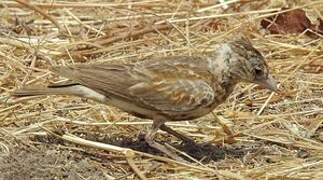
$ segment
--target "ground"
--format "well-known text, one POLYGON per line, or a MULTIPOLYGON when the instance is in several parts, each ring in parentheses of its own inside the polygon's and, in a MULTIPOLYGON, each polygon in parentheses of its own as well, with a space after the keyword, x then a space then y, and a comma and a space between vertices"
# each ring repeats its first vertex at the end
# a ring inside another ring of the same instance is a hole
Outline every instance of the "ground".
POLYGON ((323 51, 322 34, 293 33, 272 34, 260 25, 261 20, 284 7, 302 8, 313 24, 313 29, 318 28, 317 19, 322 18, 323 0, 301 1, 282 1, 278 0, 242 1, 223 6, 216 6, 212 1, 162 1, 156 0, 129 2, 125 1, 62 1, 32 1, 31 7, 18 1, 0 1, 0 179, 208 179, 321 179, 323 170, 323 72, 322 57, 323 51), (49 72, 50 66, 81 63, 118 62, 138 61, 154 56, 207 54, 212 52, 217 43, 234 39, 243 34, 248 37, 254 45, 265 57, 271 72, 280 85, 278 93, 272 93, 255 85, 243 83, 238 85, 227 101, 207 116, 191 121, 168 123, 171 127, 195 140, 195 144, 182 142, 174 137, 161 131, 155 140, 176 150, 187 162, 178 162, 151 148, 144 142, 143 137, 151 125, 151 121, 131 116, 117 109, 82 98, 67 96, 60 96, 13 98, 9 96, 12 90, 26 86, 44 86, 64 79, 49 72), (76 137, 82 139, 70 139, 76 137))

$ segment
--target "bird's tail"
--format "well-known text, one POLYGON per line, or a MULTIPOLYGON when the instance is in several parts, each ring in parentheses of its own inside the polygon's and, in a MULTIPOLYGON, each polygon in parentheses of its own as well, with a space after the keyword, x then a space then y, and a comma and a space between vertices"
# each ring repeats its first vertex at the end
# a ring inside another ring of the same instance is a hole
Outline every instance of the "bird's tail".
POLYGON ((47 95, 68 95, 82 97, 94 100, 103 103, 107 103, 107 99, 105 95, 97 92, 91 89, 84 86, 75 84, 76 85, 71 84, 69 85, 60 85, 50 86, 46 88, 25 88, 16 90, 12 92, 11 91, 11 96, 18 97, 34 96, 47 95))
POLYGON ((77 95, 74 90, 73 86, 67 86, 67 87, 47 88, 25 88, 16 90, 10 93, 12 95, 10 96, 21 97, 31 96, 48 95, 77 95))

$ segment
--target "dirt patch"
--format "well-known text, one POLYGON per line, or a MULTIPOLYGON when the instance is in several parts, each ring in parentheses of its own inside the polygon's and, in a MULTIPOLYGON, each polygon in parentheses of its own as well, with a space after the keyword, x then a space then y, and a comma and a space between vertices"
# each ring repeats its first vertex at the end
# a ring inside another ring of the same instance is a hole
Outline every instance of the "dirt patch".
POLYGON ((130 170, 126 168, 122 170, 112 164, 123 159, 116 156, 110 156, 109 153, 102 153, 93 149, 78 147, 51 136, 34 136, 28 139, 23 140, 29 144, 23 144, 19 143, 19 146, 15 146, 9 147, 10 151, 10 154, 0 157, 0 171, 1 173, 0 178, 7 179, 85 179, 105 179, 109 177, 109 173, 112 173, 114 177, 124 177, 126 173, 123 170, 130 170))
MULTIPOLYGON (((123 156, 114 155, 107 152, 98 151, 94 149, 83 147, 79 147, 51 136, 31 136, 27 141, 35 147, 33 149, 28 146, 22 145, 15 147, 10 147, 11 151, 9 155, 0 157, 0 171, 1 172, 0 178, 7 179, 84 179, 104 179, 109 177, 109 173, 115 177, 126 178, 134 173, 126 174, 123 168, 117 168, 114 164, 117 162, 126 162, 123 156)), ((182 144, 178 142, 174 142, 169 144, 206 164, 211 161, 218 161, 222 160, 226 157, 237 158, 243 159, 244 156, 259 149, 258 144, 253 148, 236 144, 237 145, 223 147, 207 144, 182 144)), ((98 137, 88 133, 82 135, 83 138, 119 146, 157 155, 163 156, 163 154, 150 147, 142 138, 131 138, 124 136, 120 137, 114 136, 113 137, 105 136, 98 137)), ((167 141, 158 141, 164 143, 167 141)))
POLYGON ((32 151, 25 149, 14 148, 14 149, 9 156, 1 157, 0 162, 1 163, 0 168, 1 173, 0 177, 4 179, 57 179, 76 179, 89 178, 95 179, 99 178, 103 179, 105 177, 102 171, 90 158, 83 155, 77 152, 69 150, 63 150, 54 146, 46 145, 39 145, 39 151, 32 151))

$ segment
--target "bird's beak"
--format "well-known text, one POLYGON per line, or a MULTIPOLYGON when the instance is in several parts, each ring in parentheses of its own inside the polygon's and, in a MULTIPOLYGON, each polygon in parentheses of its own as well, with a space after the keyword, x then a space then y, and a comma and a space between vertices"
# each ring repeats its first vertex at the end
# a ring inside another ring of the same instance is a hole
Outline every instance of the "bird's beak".
POLYGON ((265 79, 260 80, 254 83, 260 84, 259 85, 272 91, 276 91, 275 92, 278 90, 277 83, 273 78, 271 75, 267 75, 269 76, 265 79))

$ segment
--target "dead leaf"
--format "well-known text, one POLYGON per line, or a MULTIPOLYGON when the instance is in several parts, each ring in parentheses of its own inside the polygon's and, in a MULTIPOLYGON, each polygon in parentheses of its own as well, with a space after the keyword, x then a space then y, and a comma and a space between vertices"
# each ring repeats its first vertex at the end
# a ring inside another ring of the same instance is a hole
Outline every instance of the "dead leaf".
MULTIPOLYGON (((296 9, 289 11, 285 12, 272 16, 266 18, 261 21, 261 26, 266 29, 272 34, 292 34, 296 33, 297 34, 302 33, 306 30, 309 29, 317 33, 323 34, 320 30, 322 25, 322 20, 320 20, 320 25, 318 26, 313 25, 309 18, 306 15, 305 11, 301 9, 296 9)), ((318 36, 313 33, 309 31, 306 34, 312 37, 316 37, 318 36)), ((281 10, 285 10, 287 9, 283 9, 281 10)))
POLYGON ((297 33, 301 33, 308 28, 312 26, 311 22, 310 21, 306 16, 304 11, 299 9, 295 9, 297 10, 294 10, 278 14, 278 15, 268 17, 261 21, 261 23, 262 27, 268 29, 272 34, 276 34, 297 33))
POLYGON ((323 34, 323 20, 319 18, 318 20, 319 22, 318 30, 320 31, 320 34, 323 34))

